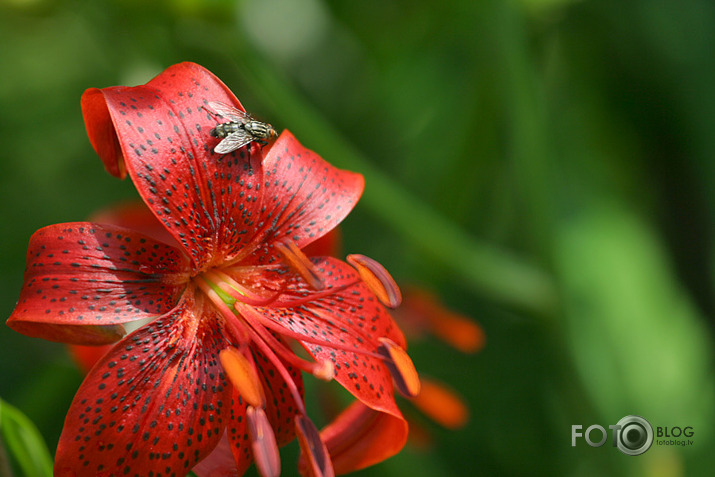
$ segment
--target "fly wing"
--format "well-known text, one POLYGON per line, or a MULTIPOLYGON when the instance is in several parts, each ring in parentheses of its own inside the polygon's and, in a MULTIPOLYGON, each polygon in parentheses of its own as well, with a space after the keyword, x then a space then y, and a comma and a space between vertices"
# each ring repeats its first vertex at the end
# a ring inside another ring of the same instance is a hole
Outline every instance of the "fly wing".
POLYGON ((228 119, 233 122, 244 123, 249 120, 250 116, 246 113, 238 109, 233 106, 220 102, 216 101, 209 101, 208 105, 214 112, 223 117, 228 119))
POLYGON ((242 129, 229 135, 225 138, 213 149, 216 154, 227 154, 249 143, 255 139, 252 135, 251 135, 242 129))

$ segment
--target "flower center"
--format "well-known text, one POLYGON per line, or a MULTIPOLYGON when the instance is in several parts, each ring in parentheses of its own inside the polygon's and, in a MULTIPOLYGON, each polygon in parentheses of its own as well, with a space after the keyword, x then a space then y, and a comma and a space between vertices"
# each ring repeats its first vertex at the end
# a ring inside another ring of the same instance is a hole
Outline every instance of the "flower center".
MULTIPOLYGON (((316 344, 328 348, 360 353, 382 360, 393 377, 398 389, 405 395, 414 396, 419 392, 419 379, 412 363, 404 350, 390 340, 380 338, 374 349, 358 350, 351 346, 297 333, 274 320, 266 310, 272 307, 289 310, 340 292, 357 284, 360 279, 338 286, 327 285, 311 260, 292 242, 275 245, 284 260, 283 264, 268 266, 242 266, 234 264, 210 269, 192 278, 192 282, 201 290, 223 317, 225 327, 233 345, 221 351, 219 357, 223 368, 232 384, 248 405, 248 430, 257 467, 262 475, 276 475, 280 470, 278 451, 274 434, 265 412, 267 398, 254 358, 256 352, 269 361, 285 383, 296 405, 295 431, 302 449, 307 456, 315 475, 334 475, 326 447, 312 421, 308 418, 301 393, 289 370, 289 366, 307 372, 320 379, 331 380, 335 375, 335 365, 329 359, 314 361, 299 357, 290 346, 298 342, 316 344)), ((358 256, 358 260, 351 260, 363 279, 383 303, 395 306, 399 301, 399 291, 389 275, 368 259, 358 256)))

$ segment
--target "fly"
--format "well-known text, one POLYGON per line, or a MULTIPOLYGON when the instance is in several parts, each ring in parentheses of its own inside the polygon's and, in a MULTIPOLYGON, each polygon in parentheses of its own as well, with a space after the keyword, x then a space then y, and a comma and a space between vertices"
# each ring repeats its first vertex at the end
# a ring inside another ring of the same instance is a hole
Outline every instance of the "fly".
POLYGON ((255 141, 262 145, 266 145, 277 136, 275 129, 269 124, 254 120, 249 114, 225 103, 211 101, 207 105, 218 115, 230 121, 228 122, 219 124, 210 131, 211 136, 221 138, 222 139, 214 149, 214 152, 218 154, 227 154, 248 144, 255 141))

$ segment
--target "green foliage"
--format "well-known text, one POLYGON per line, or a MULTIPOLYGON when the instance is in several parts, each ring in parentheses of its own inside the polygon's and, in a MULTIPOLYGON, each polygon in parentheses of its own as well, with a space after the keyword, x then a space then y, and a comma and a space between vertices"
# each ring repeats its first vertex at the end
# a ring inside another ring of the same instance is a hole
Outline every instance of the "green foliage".
MULTIPOLYGON (((23 414, 17 409, 0 399, 0 433, 1 437, 0 446, 4 443, 9 454, 17 464, 22 476, 27 477, 52 477, 52 459, 43 439, 35 425, 23 414)), ((0 462, 0 474, 5 475, 9 467, 2 465, 7 463, 0 462)))

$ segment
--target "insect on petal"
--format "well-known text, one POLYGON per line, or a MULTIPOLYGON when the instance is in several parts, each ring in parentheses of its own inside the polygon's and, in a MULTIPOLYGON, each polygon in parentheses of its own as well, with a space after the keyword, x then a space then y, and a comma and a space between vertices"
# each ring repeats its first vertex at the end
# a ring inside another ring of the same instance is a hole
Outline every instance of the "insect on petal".
POLYGON ((357 269, 362 279, 384 305, 390 308, 396 308, 401 304, 402 298, 399 287, 386 269, 376 261, 363 255, 357 254, 352 254, 347 256, 347 261, 357 269))
POLYGON ((416 397, 420 392, 420 380, 417 372, 409 356, 404 349, 396 344, 391 340, 387 338, 378 338, 381 344, 377 351, 385 357, 385 364, 388 368, 399 391, 406 397, 416 397))
POLYGON ((250 406, 246 410, 246 415, 248 423, 248 430, 251 440, 254 459, 258 470, 262 477, 276 477, 280 475, 281 465, 279 452, 274 433, 263 409, 250 406))
POLYGON ((261 205, 262 173, 260 147, 251 154, 245 147, 220 160, 209 147, 210 131, 218 122, 205 108, 209 101, 220 100, 240 107, 240 103, 225 85, 209 71, 196 64, 186 62, 172 66, 146 84, 134 87, 113 87, 87 90, 82 97, 82 108, 90 140, 109 171, 121 177, 116 157, 123 157, 126 170, 140 195, 157 218, 191 258, 195 268, 200 270, 208 262, 240 254, 249 238, 255 235, 259 223, 254 220, 261 205))
POLYGON ((317 429, 311 420, 305 416, 299 415, 295 416, 296 431, 301 449, 308 462, 308 470, 307 475, 311 477, 333 477, 335 474, 332 465, 331 459, 325 444, 322 440, 320 435, 317 429))
POLYGON ((221 364, 229 379, 239 392, 242 397, 252 406, 260 408, 265 407, 266 402, 263 388, 259 379, 254 365, 237 349, 233 347, 228 347, 220 352, 219 356, 221 364))

